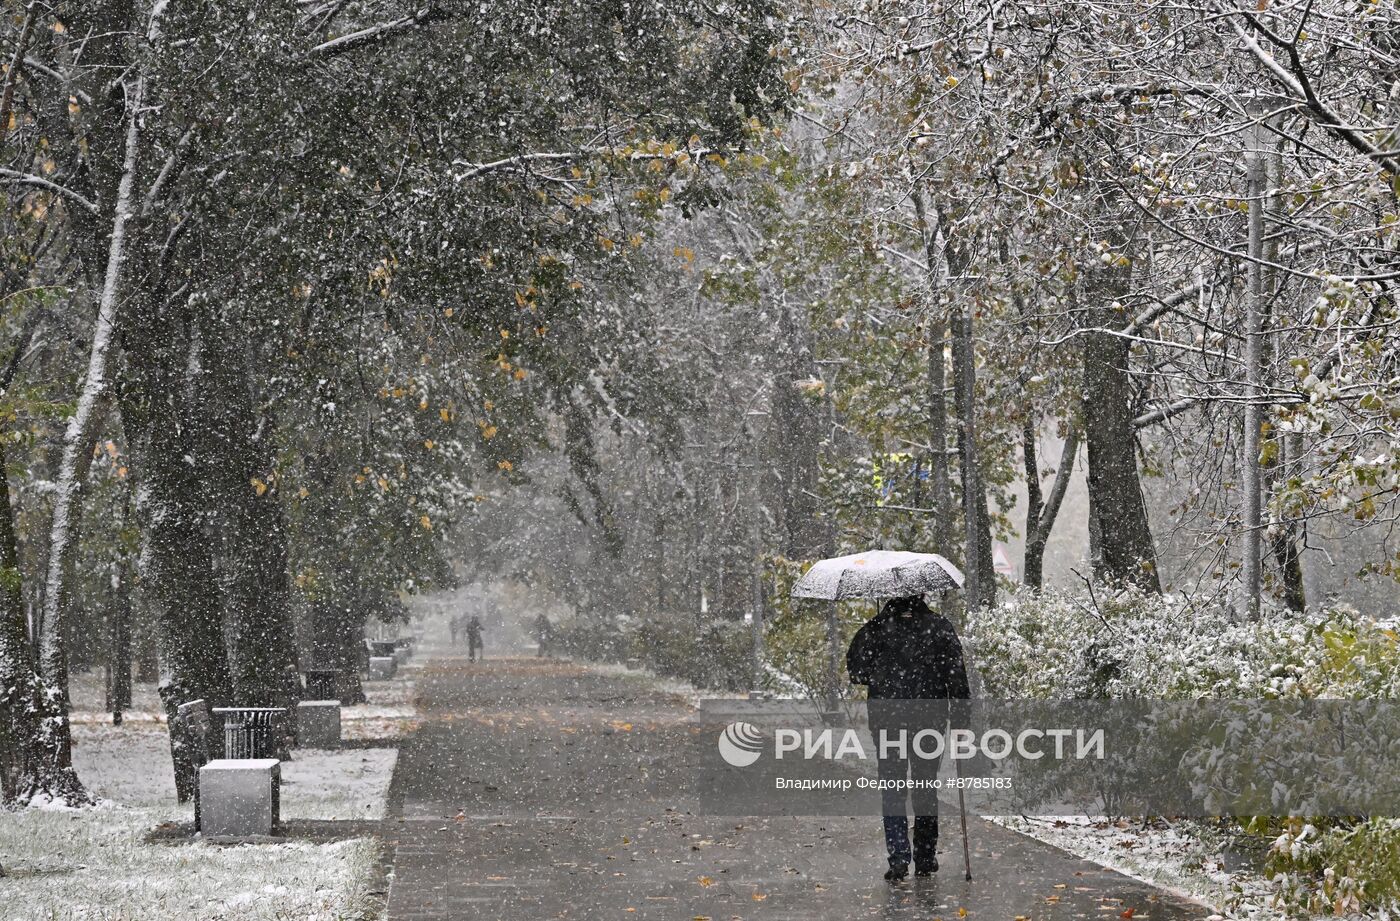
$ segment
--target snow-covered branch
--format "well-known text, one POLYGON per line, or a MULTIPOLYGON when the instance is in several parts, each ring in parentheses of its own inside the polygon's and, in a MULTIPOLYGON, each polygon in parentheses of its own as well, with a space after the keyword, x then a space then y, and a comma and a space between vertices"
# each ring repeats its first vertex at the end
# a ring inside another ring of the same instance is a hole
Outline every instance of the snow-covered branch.
POLYGON ((427 5, 410 15, 361 29, 314 46, 307 54, 307 58, 326 58, 373 44, 432 22, 447 18, 447 14, 434 5, 427 5))
POLYGON ((96 214, 99 210, 98 205, 90 199, 67 187, 51 181, 41 176, 0 168, 0 181, 10 185, 24 185, 49 191, 59 195, 77 204, 88 212, 96 214))

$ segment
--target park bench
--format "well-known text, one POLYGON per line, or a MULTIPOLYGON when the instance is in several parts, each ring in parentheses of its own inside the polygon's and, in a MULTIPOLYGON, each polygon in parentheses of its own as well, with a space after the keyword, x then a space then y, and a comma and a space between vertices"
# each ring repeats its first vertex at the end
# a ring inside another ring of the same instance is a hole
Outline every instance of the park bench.
POLYGON ((337 699, 341 698, 340 687, 340 674, 338 669, 333 668, 313 667, 304 670, 304 676, 305 698, 309 700, 322 700, 337 699))
POLYGON ((223 719, 225 758, 237 760, 258 759, 276 757, 282 747, 285 730, 284 725, 287 709, 278 707, 215 707, 212 712, 223 719))

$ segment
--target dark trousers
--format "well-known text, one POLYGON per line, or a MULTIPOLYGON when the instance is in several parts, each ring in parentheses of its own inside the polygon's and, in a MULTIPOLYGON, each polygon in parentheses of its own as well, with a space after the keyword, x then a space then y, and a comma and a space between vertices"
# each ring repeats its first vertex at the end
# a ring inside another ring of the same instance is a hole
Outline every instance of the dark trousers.
MULTIPOLYGON (((932 788, 916 789, 882 789, 882 808, 885 836, 890 866, 906 866, 912 862, 918 867, 933 868, 938 836, 938 811, 937 790, 932 788), (911 798, 915 817, 912 849, 910 840, 907 806, 911 798)), ((939 761, 915 757, 902 758, 892 751, 888 757, 879 757, 877 767, 880 781, 895 782, 911 779, 915 781, 935 781, 938 776, 939 761)))
POLYGON ((484 654, 482 641, 479 636, 469 636, 469 661, 475 661, 479 656, 484 658, 484 654))

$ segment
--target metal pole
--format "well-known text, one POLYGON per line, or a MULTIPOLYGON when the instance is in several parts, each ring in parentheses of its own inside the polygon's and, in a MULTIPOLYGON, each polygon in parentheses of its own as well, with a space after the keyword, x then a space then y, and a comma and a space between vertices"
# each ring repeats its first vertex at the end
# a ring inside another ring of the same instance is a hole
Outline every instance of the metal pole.
POLYGON ((827 605, 828 657, 828 682, 827 711, 833 713, 838 709, 840 700, 841 644, 838 610, 838 602, 832 601, 827 605))
POLYGON ((1248 135, 1248 250, 1250 261, 1248 268, 1249 291, 1246 298, 1245 389, 1242 486, 1243 490, 1243 541, 1242 578, 1245 597, 1245 616, 1251 620, 1258 619, 1260 610, 1262 556, 1261 547, 1262 512, 1262 490, 1260 460, 1261 399, 1263 392, 1263 315, 1266 305, 1265 273, 1263 265, 1267 184, 1267 161, 1263 151, 1268 136, 1257 104, 1251 108, 1256 121, 1248 135))
MULTIPOLYGON (((965 866, 965 880, 972 881, 972 876, 970 865, 970 851, 967 826, 967 820, 964 790, 959 783, 958 795, 965 866)), ((958 777, 957 761, 954 759, 954 777, 958 777)))

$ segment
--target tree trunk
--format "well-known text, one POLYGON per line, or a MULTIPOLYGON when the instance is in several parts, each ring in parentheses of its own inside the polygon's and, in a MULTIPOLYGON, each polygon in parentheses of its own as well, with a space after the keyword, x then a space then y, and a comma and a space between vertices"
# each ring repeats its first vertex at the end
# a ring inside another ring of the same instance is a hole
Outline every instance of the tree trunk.
POLYGON ((92 444, 104 411, 102 405, 108 384, 118 299, 126 260, 127 225, 131 219, 140 140, 140 111, 144 100, 145 79, 138 78, 131 101, 122 174, 118 186, 104 280, 97 311, 87 369, 77 404, 66 426, 55 489, 47 574, 39 635, 39 672, 46 686, 40 760, 20 797, 50 796, 75 805, 91 802, 71 766, 71 732, 68 719, 67 666, 64 637, 67 612, 71 602, 74 560, 77 554, 81 493, 92 458, 92 444))
POLYGON ((916 185, 913 194, 913 201, 924 244, 925 261, 928 270, 930 315, 927 334, 928 393, 930 440, 930 465, 935 516, 934 551, 950 559, 953 555, 954 512, 951 494, 951 479, 948 458, 948 416, 947 412, 945 350, 947 334, 947 321, 940 301, 946 281, 945 264, 941 248, 938 244, 940 230, 928 224, 930 217, 921 188, 916 185))
POLYGON ((1064 498, 1079 444, 1078 429, 1072 426, 1067 433, 1053 487, 1048 497, 1042 500, 1042 494, 1035 445, 1036 432, 1033 421, 1028 417, 1022 434, 1026 444, 1025 465, 1028 488, 1028 503, 1024 565, 1024 583, 1039 593, 1043 586, 1043 568, 1044 552, 1064 498))
MULTIPOLYGON (((223 604, 200 496, 203 485, 198 470, 186 459, 197 455, 191 436, 188 335, 169 309, 162 309, 163 292, 157 287, 132 298, 123 317, 124 374, 120 405, 136 478, 136 512, 143 536, 138 568, 143 597, 155 616, 162 668, 161 697, 168 717, 173 718, 180 704, 202 698, 212 707, 234 703, 223 622, 223 604)), ((192 791, 194 779, 188 759, 171 737, 178 795, 182 802, 192 791)))
POLYGON ((312 610, 313 659, 319 667, 335 668, 339 673, 339 691, 341 704, 348 706, 367 702, 360 679, 361 662, 364 646, 364 614, 362 608, 357 609, 345 603, 327 599, 315 601, 312 610))
POLYGON ((958 441, 960 452, 965 541, 965 592, 970 608, 992 606, 996 601, 996 583, 989 519, 976 439, 976 384, 972 313, 974 309, 970 297, 966 311, 954 319, 953 358, 959 420, 958 441))
MULTIPOLYGON (((1092 331, 1085 333, 1083 351, 1083 384, 1084 434, 1087 446, 1090 531, 1095 577, 1108 583, 1135 584, 1150 592, 1161 593, 1153 543, 1139 477, 1128 365, 1129 357, 1128 341, 1109 332, 1092 331)), ((1096 312, 1100 320, 1112 322, 1101 310, 1096 312)))
POLYGON ((19 778, 31 776, 39 758, 37 717, 40 711, 36 698, 39 689, 28 631, 9 483, 5 473, 6 459, 4 440, 0 438, 0 798, 0 803, 12 802, 17 795, 19 778))
POLYGON ((795 307, 784 303, 780 309, 778 350, 772 409, 772 431, 779 440, 774 453, 780 475, 778 513, 780 551, 787 559, 815 559, 830 550, 830 535, 817 498, 818 466, 822 440, 822 412, 813 403, 813 398, 801 390, 801 382, 817 377, 807 336, 806 324, 795 307))
POLYGON ((199 377, 191 391, 201 429, 201 450, 210 514, 223 538, 224 604, 230 625, 230 664, 238 705, 286 707, 292 714, 299 695, 299 676, 288 574, 287 530, 275 466, 274 421, 255 396, 248 361, 234 329, 220 318, 201 317, 197 351, 199 377))

